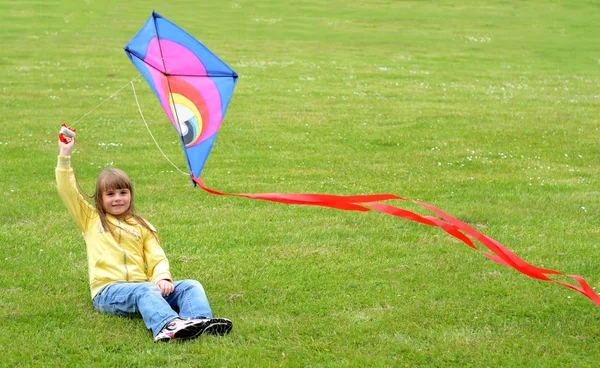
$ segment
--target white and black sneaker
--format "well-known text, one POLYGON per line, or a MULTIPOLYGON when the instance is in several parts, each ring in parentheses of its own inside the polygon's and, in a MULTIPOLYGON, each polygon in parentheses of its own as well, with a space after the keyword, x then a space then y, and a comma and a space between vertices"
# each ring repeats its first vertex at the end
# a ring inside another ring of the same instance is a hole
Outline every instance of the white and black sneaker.
POLYGON ((206 327, 204 320, 193 319, 187 320, 176 318, 169 322, 168 322, 154 338, 154 342, 172 342, 176 340, 187 340, 195 338, 205 331, 206 327))

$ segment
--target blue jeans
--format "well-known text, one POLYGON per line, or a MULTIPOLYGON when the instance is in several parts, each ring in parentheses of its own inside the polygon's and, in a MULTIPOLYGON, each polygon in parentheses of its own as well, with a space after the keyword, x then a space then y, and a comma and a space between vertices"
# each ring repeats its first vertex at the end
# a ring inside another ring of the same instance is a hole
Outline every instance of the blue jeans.
POLYGON ((145 324, 152 332, 155 337, 167 323, 177 317, 186 319, 195 318, 212 318, 212 312, 202 285, 196 280, 183 280, 174 282, 175 290, 169 295, 163 298, 158 287, 153 282, 133 283, 118 282, 107 285, 93 299, 94 308, 101 313, 111 314, 130 318, 141 314, 145 324))

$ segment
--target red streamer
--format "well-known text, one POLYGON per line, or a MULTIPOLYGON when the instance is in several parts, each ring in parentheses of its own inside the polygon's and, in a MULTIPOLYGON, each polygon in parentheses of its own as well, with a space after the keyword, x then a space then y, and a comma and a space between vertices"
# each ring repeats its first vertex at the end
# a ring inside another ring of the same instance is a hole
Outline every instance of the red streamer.
POLYGON ((192 180, 204 190, 209 193, 217 195, 242 197, 288 204, 318 206, 353 211, 367 212, 371 210, 431 226, 438 227, 470 247, 478 251, 491 260, 497 263, 514 269, 532 278, 556 283, 581 293, 600 307, 600 298, 581 276, 571 275, 549 269, 539 268, 528 263, 513 253, 497 241, 479 232, 470 226, 439 209, 426 203, 401 197, 391 194, 384 194, 345 196, 320 194, 289 194, 273 193, 251 194, 232 194, 220 192, 207 188, 201 179, 192 176, 192 180), (416 213, 390 205, 379 203, 375 203, 387 200, 400 200, 412 202, 436 214, 441 218, 430 216, 422 216, 416 213), (546 275, 561 275, 575 280, 579 287, 559 280, 552 279, 546 275), (492 254, 481 250, 473 243, 472 238, 478 241, 489 250, 492 254))

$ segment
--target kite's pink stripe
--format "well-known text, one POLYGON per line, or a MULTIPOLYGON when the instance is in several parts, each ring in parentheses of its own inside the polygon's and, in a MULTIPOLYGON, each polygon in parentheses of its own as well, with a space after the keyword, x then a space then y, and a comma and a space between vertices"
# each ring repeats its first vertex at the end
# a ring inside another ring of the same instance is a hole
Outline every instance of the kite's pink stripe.
POLYGON ((202 189, 212 194, 228 196, 234 196, 271 201, 288 204, 299 204, 326 207, 365 212, 372 210, 424 224, 441 228, 449 234, 474 249, 479 251, 485 256, 496 263, 510 267, 530 277, 559 284, 576 291, 587 297, 600 308, 600 298, 581 276, 573 275, 568 275, 558 271, 536 267, 524 261, 497 241, 479 232, 470 226, 439 209, 426 203, 388 194, 345 196, 318 194, 285 194, 275 193, 253 194, 231 194, 220 192, 207 188, 201 179, 192 176, 193 181, 199 185, 202 189), (393 199, 410 201, 433 212, 443 219, 430 216, 422 216, 410 211, 389 205, 374 202, 393 199), (575 280, 580 286, 576 286, 559 280, 554 280, 545 275, 561 275, 575 280), (479 250, 468 236, 477 240, 493 253, 493 255, 479 250))

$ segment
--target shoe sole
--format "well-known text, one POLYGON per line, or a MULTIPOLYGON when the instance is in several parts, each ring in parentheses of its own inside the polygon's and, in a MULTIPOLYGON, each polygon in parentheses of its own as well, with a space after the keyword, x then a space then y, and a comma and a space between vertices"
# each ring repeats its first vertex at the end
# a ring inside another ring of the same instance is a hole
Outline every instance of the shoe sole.
POLYGON ((202 330, 201 334, 205 334, 221 336, 228 334, 232 328, 232 324, 229 320, 221 318, 214 318, 210 320, 208 325, 202 330))

